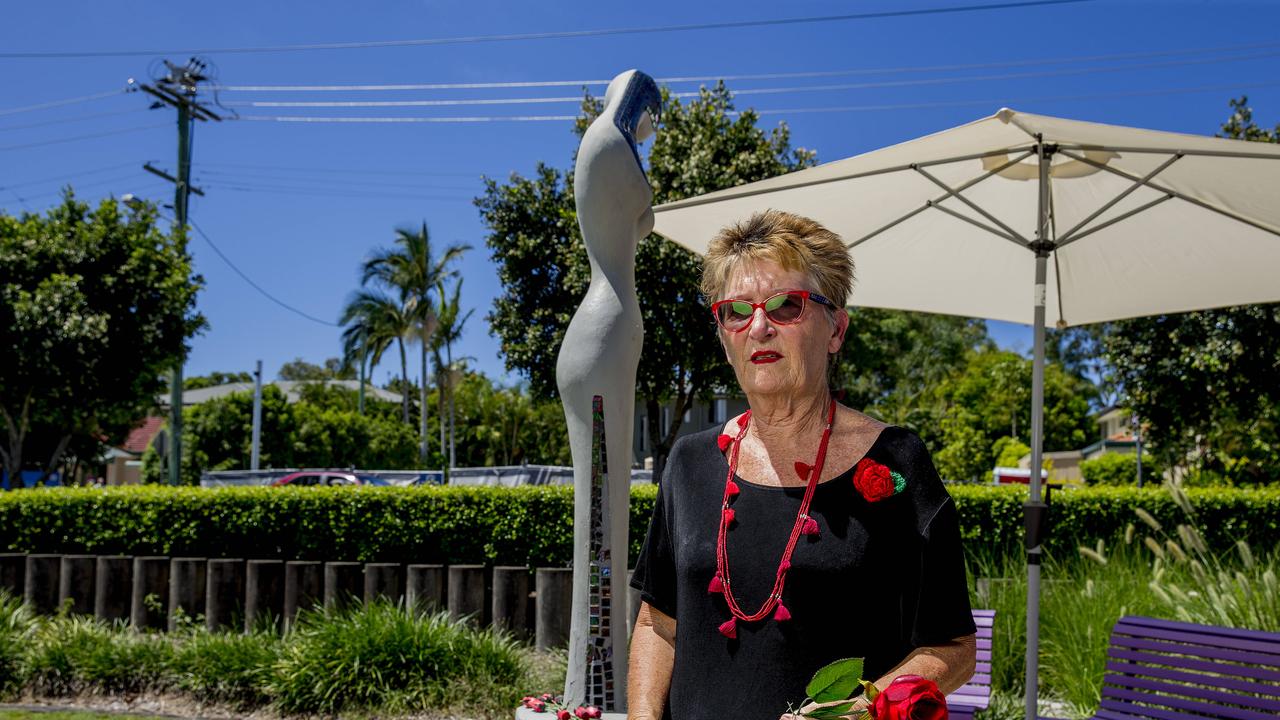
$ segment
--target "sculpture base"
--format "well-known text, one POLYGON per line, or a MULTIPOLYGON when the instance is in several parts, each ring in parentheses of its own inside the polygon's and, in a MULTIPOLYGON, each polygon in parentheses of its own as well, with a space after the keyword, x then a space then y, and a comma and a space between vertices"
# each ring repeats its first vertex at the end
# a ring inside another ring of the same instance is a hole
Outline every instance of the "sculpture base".
MULTIPOLYGON (((521 707, 516 709, 515 716, 515 720, 555 720, 555 714, 551 712, 546 712, 538 713, 528 708, 521 707)), ((606 712, 601 715, 601 720, 626 720, 627 713, 606 712)))

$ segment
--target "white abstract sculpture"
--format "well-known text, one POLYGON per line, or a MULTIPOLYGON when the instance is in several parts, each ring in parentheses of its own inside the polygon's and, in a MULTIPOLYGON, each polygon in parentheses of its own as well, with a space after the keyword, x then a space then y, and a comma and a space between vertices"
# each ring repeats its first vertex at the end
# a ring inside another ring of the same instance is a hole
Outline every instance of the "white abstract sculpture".
POLYGON ((635 285, 635 256, 638 243, 652 230, 651 191, 635 145, 653 134, 653 116, 659 111, 660 95, 655 81, 634 69, 615 76, 605 95, 603 112, 585 132, 577 157, 574 189, 578 218, 590 264, 592 281, 568 328, 557 361, 556 376, 566 415, 573 463, 575 488, 573 594, 565 705, 591 704, 608 711, 624 711, 626 687, 628 518, 636 375, 643 339, 643 329, 635 285))

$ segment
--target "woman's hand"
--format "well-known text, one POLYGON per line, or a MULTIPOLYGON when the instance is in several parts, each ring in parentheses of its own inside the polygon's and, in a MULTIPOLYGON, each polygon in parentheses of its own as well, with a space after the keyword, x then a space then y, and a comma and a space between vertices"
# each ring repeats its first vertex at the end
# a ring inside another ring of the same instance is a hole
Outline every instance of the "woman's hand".
MULTIPOLYGON (((796 713, 787 713, 782 715, 780 720, 799 720, 809 713, 818 708, 834 706, 849 703, 849 699, 829 702, 821 703, 809 703, 805 705, 796 713)), ((866 712, 868 705, 864 697, 860 696, 854 699, 854 706, 843 716, 856 720, 862 713, 866 712)))

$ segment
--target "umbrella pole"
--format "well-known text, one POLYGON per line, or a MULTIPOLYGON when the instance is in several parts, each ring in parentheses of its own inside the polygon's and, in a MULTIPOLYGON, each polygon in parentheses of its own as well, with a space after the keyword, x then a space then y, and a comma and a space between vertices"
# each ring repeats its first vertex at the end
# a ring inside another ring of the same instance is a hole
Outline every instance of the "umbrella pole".
POLYGON ((1039 168, 1039 190, 1036 240, 1030 247, 1035 253, 1032 401, 1031 426, 1031 457, 1028 500, 1024 508, 1025 520, 1025 545, 1027 553, 1026 674, 1025 684, 1026 720, 1037 720, 1040 581, 1041 559, 1041 536, 1047 505, 1041 499, 1041 476, 1043 433, 1043 413, 1047 260, 1054 243, 1049 238, 1049 164, 1051 152, 1039 137, 1036 149, 1039 168))

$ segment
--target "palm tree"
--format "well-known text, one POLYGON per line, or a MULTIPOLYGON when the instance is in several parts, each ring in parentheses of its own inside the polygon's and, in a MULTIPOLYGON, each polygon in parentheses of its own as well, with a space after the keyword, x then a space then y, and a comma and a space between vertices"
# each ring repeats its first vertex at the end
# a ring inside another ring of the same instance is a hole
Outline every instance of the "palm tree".
MULTIPOLYGON (((403 383, 402 389, 408 389, 407 360, 403 339, 413 329, 413 321, 404 310, 403 305, 394 298, 381 292, 366 289, 358 291, 350 298, 341 315, 340 321, 345 327, 343 334, 344 354, 349 362, 357 360, 361 363, 363 380, 363 366, 368 361, 370 375, 380 361, 383 354, 393 341, 398 345, 403 383)), ((403 421, 409 423, 408 392, 402 392, 403 421)))
POLYGON ((449 245, 438 258, 433 252, 427 227, 424 222, 419 231, 397 229, 394 247, 379 250, 364 263, 362 269, 362 284, 376 281, 399 295, 403 310, 410 321, 415 340, 420 342, 422 378, 420 393, 420 456, 425 461, 428 449, 426 386, 428 375, 428 355, 431 337, 437 325, 437 315, 433 302, 433 296, 439 283, 446 278, 456 276, 456 271, 448 269, 450 265, 472 246, 466 245, 449 245))
MULTIPOLYGON (((432 340, 432 353, 437 369, 440 408, 440 415, 443 420, 445 386, 448 386, 448 399, 449 409, 448 456, 450 468, 455 465, 454 401, 452 384, 443 382, 446 375, 455 369, 452 354, 452 344, 460 340, 465 324, 475 310, 473 308, 460 316, 461 309, 460 296, 462 281, 460 277, 453 286, 452 294, 446 299, 446 285, 443 280, 438 283, 436 290, 440 301, 435 335, 432 340), (446 352, 443 365, 440 354, 441 348, 446 352)), ((445 438, 443 422, 441 422, 441 446, 443 454, 445 438)))

